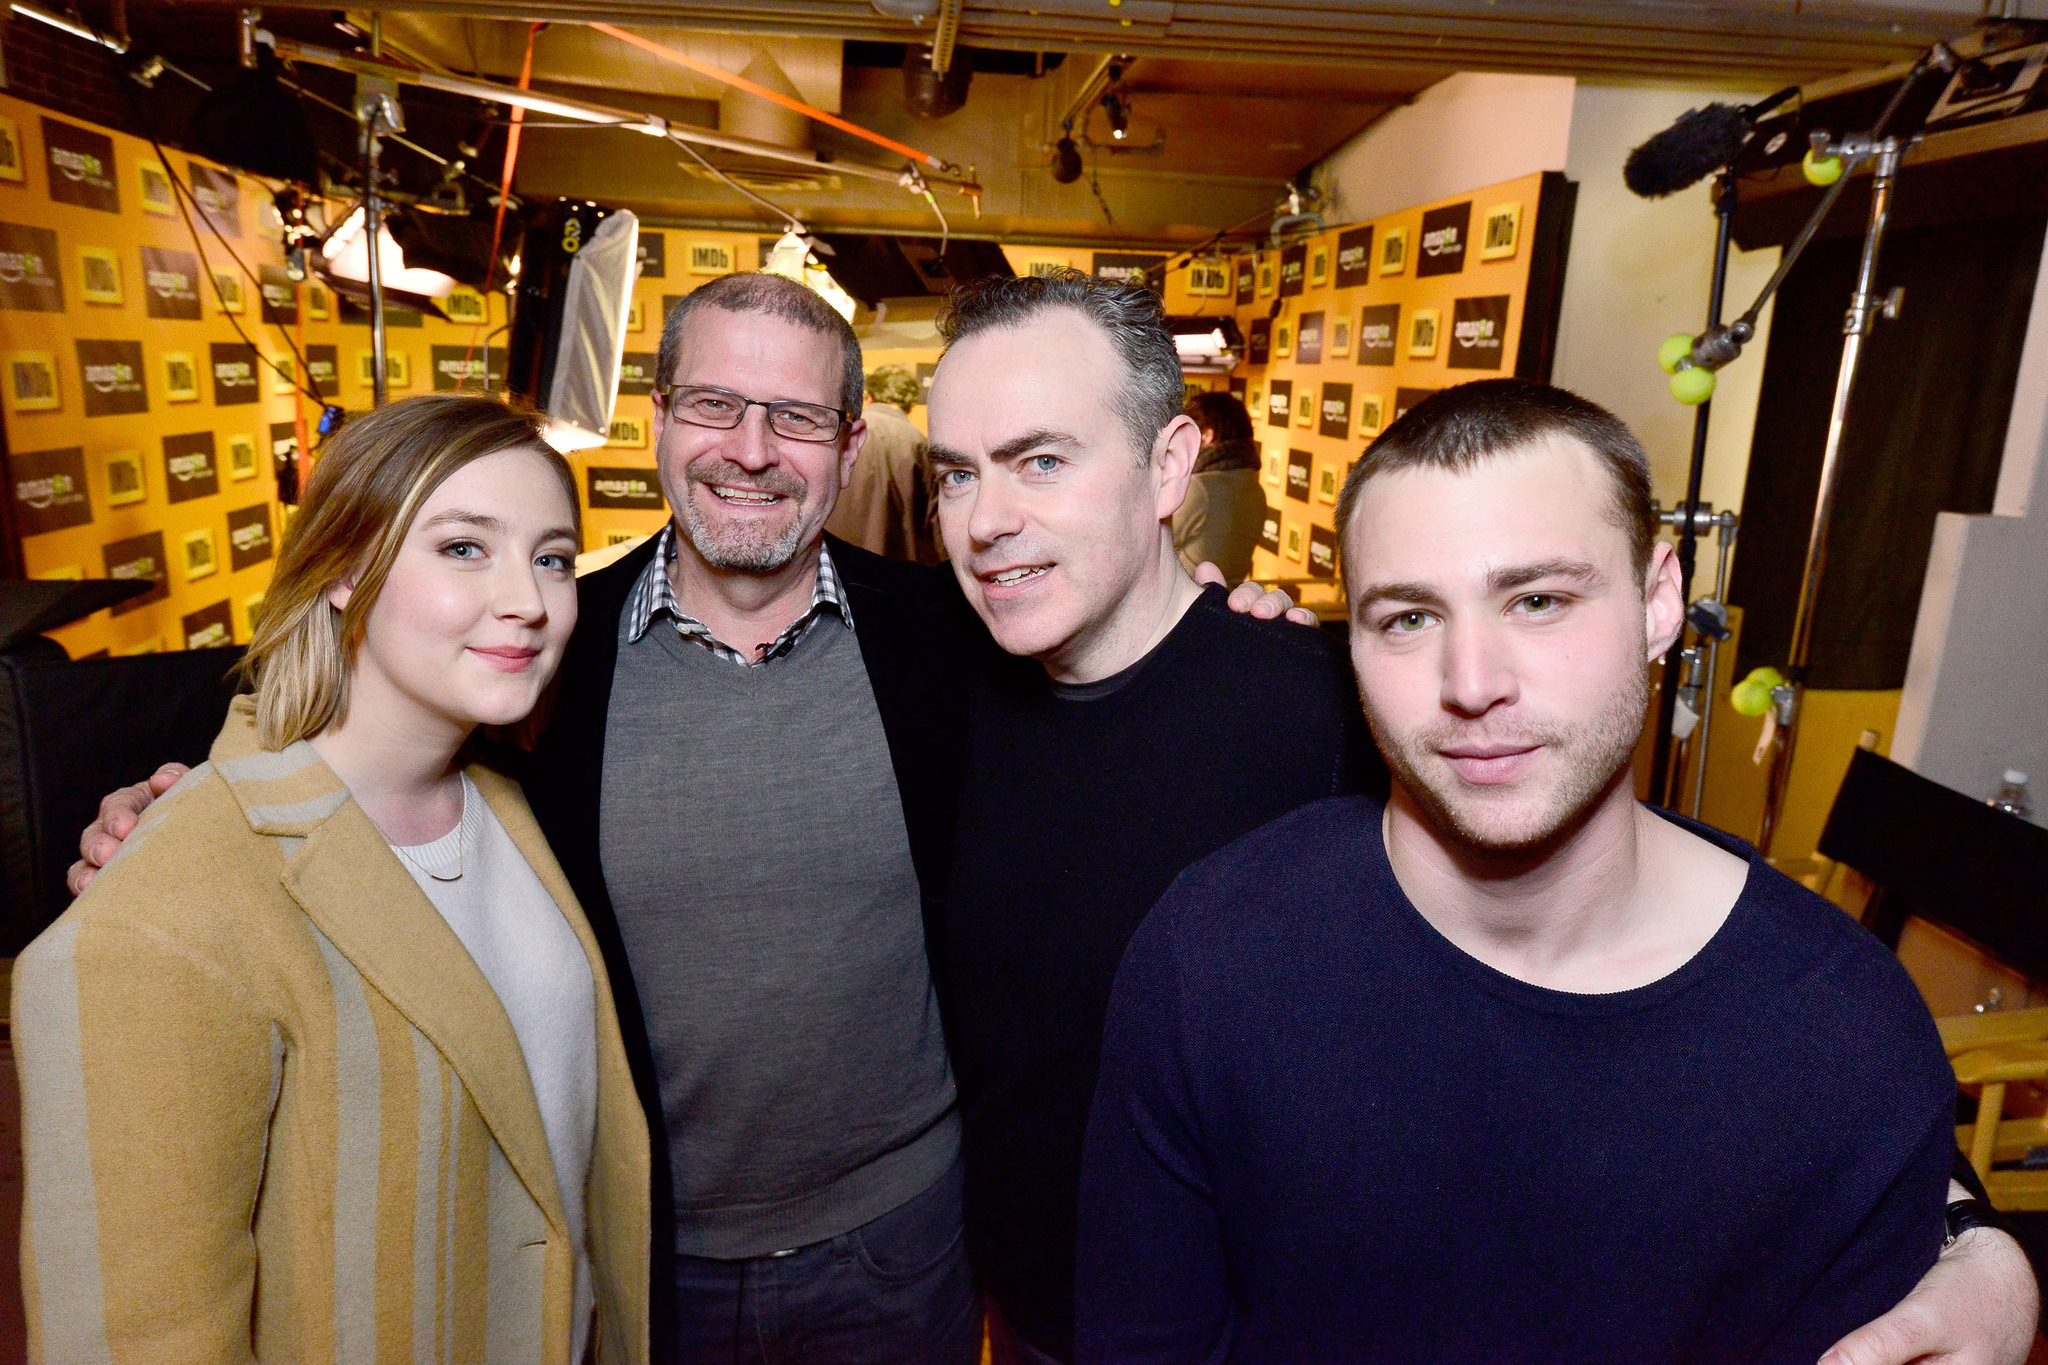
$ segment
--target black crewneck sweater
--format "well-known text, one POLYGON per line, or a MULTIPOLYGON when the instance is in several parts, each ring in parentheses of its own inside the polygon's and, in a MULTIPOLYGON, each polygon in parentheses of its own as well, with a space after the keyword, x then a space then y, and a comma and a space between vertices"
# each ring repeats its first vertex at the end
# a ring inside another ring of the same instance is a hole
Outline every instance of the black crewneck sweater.
POLYGON ((1110 991, 1126 945, 1149 909, 1184 868, 1289 810, 1329 796, 1384 786, 1342 645, 1321 631, 1234 614, 1212 586, 1145 660, 1104 683, 1062 689, 1033 661, 990 660, 974 688, 971 742, 938 960, 962 1109, 969 1239, 985 1283, 1016 1335, 1048 1354, 1067 1359, 1072 1350, 1075 1231, 1081 1153, 1110 991))

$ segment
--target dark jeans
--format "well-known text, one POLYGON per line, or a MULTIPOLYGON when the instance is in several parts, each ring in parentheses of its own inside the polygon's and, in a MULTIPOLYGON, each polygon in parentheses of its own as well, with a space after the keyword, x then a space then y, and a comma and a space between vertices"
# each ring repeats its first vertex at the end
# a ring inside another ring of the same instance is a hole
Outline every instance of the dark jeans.
POLYGON ((827 1241, 770 1256, 737 1261, 677 1256, 677 1331, 686 1365, 979 1365, 982 1340, 982 1307, 965 1250, 962 1216, 962 1175, 959 1162, 929 1190, 889 1213, 827 1241))

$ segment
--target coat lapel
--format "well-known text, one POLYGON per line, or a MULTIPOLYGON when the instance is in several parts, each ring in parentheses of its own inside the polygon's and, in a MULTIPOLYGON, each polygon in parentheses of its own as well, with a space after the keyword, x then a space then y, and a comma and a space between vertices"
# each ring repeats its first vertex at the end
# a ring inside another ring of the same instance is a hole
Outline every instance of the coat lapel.
POLYGON ((366 980, 433 1044, 457 1073, 504 1155, 555 1230, 566 1231, 567 1223, 530 1074, 506 1010, 470 955, 338 778, 303 740, 282 751, 264 751, 255 745, 253 715, 240 733, 232 720, 253 709, 240 697, 212 757, 256 833, 277 837, 287 853, 281 882, 309 917, 366 980))

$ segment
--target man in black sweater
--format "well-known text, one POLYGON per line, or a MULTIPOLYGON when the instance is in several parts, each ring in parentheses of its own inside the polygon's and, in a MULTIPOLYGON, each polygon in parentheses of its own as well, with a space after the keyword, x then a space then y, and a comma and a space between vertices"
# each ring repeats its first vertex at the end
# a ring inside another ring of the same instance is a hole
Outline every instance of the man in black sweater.
POLYGON ((989 281, 956 294, 942 325, 951 343, 934 379, 929 411, 942 533, 962 588, 1004 652, 985 656, 974 687, 953 869, 934 957, 961 1101, 970 1247, 999 1315, 992 1325, 1000 1360, 1063 1360, 1071 1354, 1074 1230, 1081 1148, 1109 989, 1126 943, 1147 910, 1186 865, 1304 802, 1368 788, 1379 770, 1339 644, 1322 632, 1232 614, 1219 587, 1198 588, 1178 563, 1168 522, 1187 484, 1201 437, 1181 408, 1180 367, 1153 292, 1070 276, 989 281))
POLYGON ((1135 937, 1115 984, 1082 1180, 1079 1359, 1090 1362, 1816 1361, 1839 1337, 1898 1302, 1937 1258, 1953 1147, 1953 1078, 1925 1008, 1894 958, 1838 910, 1777 873, 1740 842, 1636 803, 1629 763, 1647 703, 1649 668, 1680 628, 1684 604, 1670 547, 1656 544, 1646 456, 1623 425, 1593 404, 1539 384, 1497 379, 1446 390, 1397 422, 1355 468, 1339 506, 1355 665, 1368 718, 1395 777, 1388 800, 1348 797, 1300 810, 1199 864, 1178 882, 1135 937))

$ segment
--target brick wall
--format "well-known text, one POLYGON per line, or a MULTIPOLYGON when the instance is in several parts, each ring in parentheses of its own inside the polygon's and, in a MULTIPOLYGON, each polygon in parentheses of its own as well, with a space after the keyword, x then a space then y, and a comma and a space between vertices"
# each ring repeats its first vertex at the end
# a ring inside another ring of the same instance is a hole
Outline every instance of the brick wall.
POLYGON ((142 93, 127 76, 123 59, 105 48, 39 22, 15 16, 0 27, 0 52, 4 52, 5 88, 13 94, 59 113, 141 135, 132 96, 142 93))

